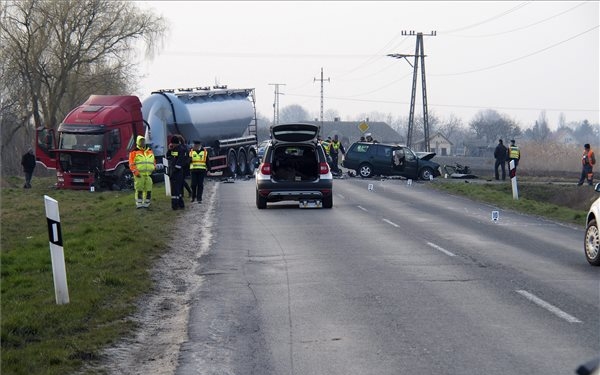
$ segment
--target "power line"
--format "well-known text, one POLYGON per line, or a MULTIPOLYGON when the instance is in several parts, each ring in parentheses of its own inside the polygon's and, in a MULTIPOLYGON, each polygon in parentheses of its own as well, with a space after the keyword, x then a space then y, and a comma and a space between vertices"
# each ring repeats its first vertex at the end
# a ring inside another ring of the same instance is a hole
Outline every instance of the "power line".
POLYGON ((529 4, 529 2, 525 2, 518 5, 517 6, 510 9, 497 15, 479 22, 463 27, 451 30, 441 31, 440 32, 440 33, 449 34, 459 31, 461 31, 482 25, 483 24, 490 22, 509 14, 520 9, 521 8, 529 4))
POLYGON ((529 54, 518 57, 504 62, 483 68, 462 72, 455 73, 431 74, 438 77, 443 76, 451 76, 467 74, 479 72, 495 68, 515 62, 540 53, 555 47, 559 45, 567 42, 587 33, 600 27, 600 25, 597 25, 589 29, 571 37, 539 50, 533 52, 529 54))
POLYGON ((563 15, 574 10, 579 7, 583 5, 589 4, 589 0, 586 2, 584 2, 577 5, 562 12, 558 13, 546 18, 541 20, 524 26, 509 30, 497 33, 482 35, 454 35, 454 37, 476 38, 480 38, 497 36, 523 30, 532 27, 563 15))
MULTIPOLYGON (((444 104, 428 103, 432 107, 444 107, 459 108, 482 109, 491 109, 514 110, 524 110, 533 111, 531 110, 539 111, 543 110, 569 112, 600 112, 599 108, 591 109, 580 109, 574 108, 564 109, 552 108, 522 107, 487 106, 483 106, 454 104, 444 104)), ((361 99, 345 97, 327 96, 326 99, 331 100, 358 102, 376 103, 385 104, 409 104, 409 102, 403 101, 386 100, 366 99, 361 99)), ((288 96, 312 98, 319 98, 313 95, 291 94, 285 94, 288 96)))

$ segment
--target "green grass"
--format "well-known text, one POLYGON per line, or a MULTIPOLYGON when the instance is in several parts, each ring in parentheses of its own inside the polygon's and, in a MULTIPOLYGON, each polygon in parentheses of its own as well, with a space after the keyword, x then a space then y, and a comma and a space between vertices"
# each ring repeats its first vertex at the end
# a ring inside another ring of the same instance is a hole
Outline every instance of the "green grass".
POLYGON ((477 201, 493 204, 504 209, 509 209, 524 213, 543 217, 554 220, 577 225, 584 225, 587 211, 592 201, 600 196, 594 194, 593 190, 581 187, 540 184, 520 184, 518 188, 519 196, 518 200, 513 199, 511 183, 502 184, 494 183, 468 183, 461 182, 444 182, 431 185, 432 187, 455 194, 465 196, 477 201))
POLYGON ((132 192, 99 192, 56 190, 51 187, 53 179, 34 179, 34 189, 24 190, 14 181, 4 181, 3 185, 14 185, 1 189, 1 238, 0 269, 2 313, 1 322, 1 373, 6 374, 63 374, 75 371, 86 361, 95 359, 104 346, 129 333, 134 326, 128 318, 134 312, 136 299, 152 286, 149 270, 154 260, 165 251, 170 234, 168 225, 175 216, 162 184, 155 184, 151 210, 136 209, 132 192), (56 305, 43 195, 56 199, 59 203, 70 303, 63 305, 56 305))

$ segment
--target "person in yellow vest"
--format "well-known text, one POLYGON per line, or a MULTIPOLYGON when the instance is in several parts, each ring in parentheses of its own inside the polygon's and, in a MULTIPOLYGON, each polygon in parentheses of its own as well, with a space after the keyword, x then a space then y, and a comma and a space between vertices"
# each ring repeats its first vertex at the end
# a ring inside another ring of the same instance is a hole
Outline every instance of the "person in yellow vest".
POLYGON ((189 155, 191 160, 190 168, 191 178, 191 185, 192 195, 191 202, 197 202, 198 204, 202 203, 203 189, 204 179, 207 172, 207 151, 202 147, 202 143, 196 139, 189 155))
POLYGON ((591 148, 590 144, 584 144, 584 151, 582 157, 582 169, 580 179, 576 185, 581 186, 586 179, 590 186, 594 185, 593 184, 593 166, 596 162, 595 155, 591 148))
POLYGON ((156 167, 155 157, 151 149, 146 146, 144 137, 140 135, 136 139, 136 149, 132 150, 129 155, 129 167, 134 176, 134 188, 135 192, 136 208, 146 208, 150 207, 152 188, 153 184, 151 176, 156 167))
POLYGON ((341 170, 339 168, 339 154, 341 151, 342 155, 345 155, 345 151, 344 147, 339 139, 337 134, 335 134, 333 139, 330 145, 330 154, 332 158, 332 162, 333 172, 338 175, 341 174, 341 170))
MULTIPOLYGON (((510 145, 507 151, 508 155, 509 171, 510 169, 510 161, 514 160, 514 164, 515 166, 514 171, 510 172, 516 174, 516 169, 518 165, 521 156, 520 149, 515 143, 515 139, 511 140, 510 141, 510 145)), ((513 177, 512 173, 511 175, 511 179, 513 177)))

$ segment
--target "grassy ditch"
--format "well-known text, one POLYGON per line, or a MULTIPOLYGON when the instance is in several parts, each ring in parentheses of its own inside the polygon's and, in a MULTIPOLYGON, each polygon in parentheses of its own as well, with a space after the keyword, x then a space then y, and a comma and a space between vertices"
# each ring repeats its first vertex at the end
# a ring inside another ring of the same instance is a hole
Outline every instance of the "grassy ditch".
POLYGON ((528 214, 540 216, 567 223, 579 225, 584 225, 587 212, 592 202, 600 196, 593 188, 586 186, 565 185, 546 183, 522 182, 518 183, 519 200, 513 200, 511 183, 490 183, 466 180, 462 181, 451 181, 437 180, 442 183, 431 184, 432 187, 452 193, 465 196, 475 200, 492 204, 504 209, 509 209, 528 214))
POLYGON ((56 190, 52 188, 53 178, 33 178, 34 189, 21 189, 22 180, 2 180, 1 200, 2 206, 1 215, 0 268, 2 313, 1 320, 1 372, 8 374, 66 374, 79 369, 84 362, 97 357, 101 348, 130 332, 133 327, 127 317, 134 312, 136 299, 152 287, 149 270, 153 262, 165 249, 170 235, 168 225, 176 215, 170 208, 170 200, 165 196, 163 184, 155 185, 152 209, 135 209, 133 192, 99 192, 56 190), (56 305, 43 195, 56 199, 59 203, 70 304, 56 305))

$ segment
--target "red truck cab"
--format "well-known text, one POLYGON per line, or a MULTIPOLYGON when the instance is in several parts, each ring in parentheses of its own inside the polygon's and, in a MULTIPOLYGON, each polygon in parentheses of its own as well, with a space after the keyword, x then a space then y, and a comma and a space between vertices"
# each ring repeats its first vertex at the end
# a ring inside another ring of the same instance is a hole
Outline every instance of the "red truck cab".
POLYGON ((49 169, 56 169, 57 177, 57 188, 74 189, 88 189, 92 186, 99 188, 121 189, 132 187, 133 179, 128 164, 129 153, 135 146, 136 135, 144 135, 145 128, 141 110, 141 102, 137 96, 93 95, 84 103, 70 112, 56 130, 41 127, 37 130, 36 159, 49 169))

